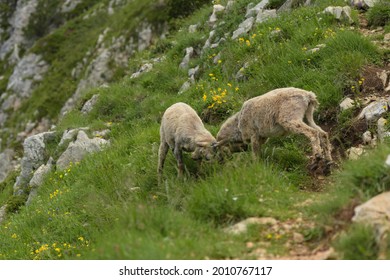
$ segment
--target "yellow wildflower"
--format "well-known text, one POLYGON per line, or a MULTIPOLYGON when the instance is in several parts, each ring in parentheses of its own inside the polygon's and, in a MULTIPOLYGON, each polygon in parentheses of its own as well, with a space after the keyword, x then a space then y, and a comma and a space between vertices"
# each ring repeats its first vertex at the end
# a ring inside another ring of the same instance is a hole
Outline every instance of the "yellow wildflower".
POLYGON ((202 97, 204 102, 206 102, 207 98, 207 95, 205 94, 204 93, 203 97, 202 97))

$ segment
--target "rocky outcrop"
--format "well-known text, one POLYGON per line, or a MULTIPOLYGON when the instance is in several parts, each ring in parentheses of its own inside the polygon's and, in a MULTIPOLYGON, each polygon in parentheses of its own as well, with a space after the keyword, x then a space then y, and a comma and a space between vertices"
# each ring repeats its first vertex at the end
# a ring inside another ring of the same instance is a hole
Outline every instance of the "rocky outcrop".
POLYGON ((355 213, 352 219, 352 221, 356 223, 360 223, 372 226, 375 230, 376 234, 375 238, 379 247, 379 258, 383 258, 387 248, 387 243, 386 239, 390 229, 390 192, 386 192, 376 196, 363 204, 355 208, 355 213))
POLYGON ((77 139, 73 142, 70 143, 65 152, 61 155, 57 161, 57 169, 62 170, 67 169, 71 162, 75 163, 76 162, 80 162, 87 154, 100 151, 109 143, 107 140, 103 139, 97 137, 90 139, 85 132, 81 130, 77 135, 77 139))
POLYGON ((18 62, 11 76, 9 77, 7 87, 7 92, 2 94, 0 100, 0 128, 3 128, 9 116, 10 112, 15 112, 20 109, 22 102, 30 98, 36 84, 43 80, 43 76, 47 71, 50 66, 43 60, 41 56, 33 53, 29 53, 18 62))
POLYGON ((36 197, 38 189, 43 183, 45 177, 48 173, 52 171, 54 162, 53 158, 50 158, 47 163, 48 164, 42 164, 34 173, 29 183, 29 185, 31 188, 28 198, 25 205, 29 205, 34 198, 36 197))
POLYGON ((10 149, 7 149, 1 153, 0 154, 0 183, 4 181, 7 177, 10 172, 14 169, 14 165, 13 161, 14 151, 10 149))
POLYGON ((98 94, 94 94, 88 101, 86 101, 81 110, 81 113, 84 114, 88 114, 94 107, 98 100, 99 96, 98 94))
POLYGON ((30 44, 24 35, 24 29, 29 25, 31 15, 35 12, 38 2, 38 0, 32 0, 28 1, 17 1, 16 9, 12 16, 8 21, 10 25, 7 31, 9 37, 0 47, 0 60, 4 60, 9 53, 8 61, 11 65, 17 63, 20 59, 19 55, 19 51, 24 48, 25 49, 30 44))
POLYGON ((94 51, 88 51, 85 56, 85 57, 72 71, 72 75, 76 80, 85 69, 85 75, 81 79, 75 92, 66 102, 62 108, 60 114, 62 116, 73 109, 85 91, 91 88, 100 86, 110 81, 113 76, 113 70, 110 66, 111 61, 118 67, 125 67, 129 58, 135 51, 135 46, 130 39, 129 43, 124 36, 115 37, 110 41, 106 39, 110 30, 108 27, 103 33, 99 35, 94 51))
POLYGON ((61 12, 63 13, 67 13, 73 11, 77 6, 79 4, 83 1, 81 0, 66 0, 61 7, 61 12))
POLYGON ((329 14, 333 16, 338 20, 345 20, 349 22, 349 23, 353 23, 354 22, 351 16, 351 8, 348 6, 342 6, 344 7, 338 6, 328 6, 324 11, 324 13, 329 14))
POLYGON ((6 216, 6 211, 7 205, 3 205, 0 209, 0 224, 5 220, 6 216))
POLYGON ((46 144, 52 140, 53 140, 55 136, 55 132, 45 132, 26 138, 23 144, 24 152, 23 157, 21 161, 21 170, 20 174, 17 178, 14 187, 14 194, 17 195, 26 194, 26 189, 36 169, 37 169, 45 162, 46 158, 46 144))
POLYGON ((343 99, 339 106, 342 111, 353 108, 355 105, 355 101, 352 99, 348 97, 347 97, 343 99))
POLYGON ((349 0, 350 5, 358 9, 367 9, 372 7, 380 0, 349 0))
POLYGON ((209 19, 209 24, 210 26, 214 26, 216 23, 218 19, 217 16, 225 10, 225 7, 219 4, 213 6, 213 11, 209 19))
POLYGON ((49 67, 47 63, 43 60, 42 56, 33 53, 29 53, 22 58, 18 63, 14 69, 13 74, 10 76, 7 87, 7 91, 15 93, 18 97, 23 98, 27 98, 31 95, 33 88, 34 82, 38 82, 42 81, 44 75, 49 67))
POLYGON ((376 121, 383 115, 388 111, 389 104, 390 100, 385 99, 381 99, 371 103, 362 110, 358 117, 360 119, 364 119, 368 122, 372 122, 376 121))
POLYGON ((190 60, 194 55, 194 49, 193 47, 189 47, 187 48, 186 49, 186 53, 181 63, 180 62, 179 68, 185 69, 188 68, 188 67, 190 60))

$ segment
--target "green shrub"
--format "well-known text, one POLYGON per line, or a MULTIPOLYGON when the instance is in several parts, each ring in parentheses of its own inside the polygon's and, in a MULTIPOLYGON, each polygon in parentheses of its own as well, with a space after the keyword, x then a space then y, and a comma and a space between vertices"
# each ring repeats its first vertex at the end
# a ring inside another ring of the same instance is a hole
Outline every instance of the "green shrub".
POLYGON ((9 213, 14 213, 18 212, 20 208, 24 205, 27 199, 27 195, 18 195, 16 196, 12 196, 8 199, 6 204, 7 204, 6 212, 9 213))
POLYGON ((270 0, 267 6, 267 8, 272 9, 277 9, 281 7, 286 1, 287 0, 270 0))
POLYGON ((373 260, 377 259, 379 249, 377 244, 375 240, 375 233, 373 228, 361 225, 355 225, 345 233, 343 233, 335 243, 335 247, 338 252, 342 253, 342 258, 348 260, 373 260))
POLYGON ((384 26, 388 23, 390 22, 390 3, 386 1, 381 1, 376 4, 371 8, 368 10, 367 14, 368 24, 371 26, 384 26))
POLYGON ((196 0, 192 1, 182 0, 168 0, 166 6, 167 4, 167 9, 169 18, 176 18, 185 17, 191 14, 200 7, 205 4, 210 3, 210 0, 196 0))

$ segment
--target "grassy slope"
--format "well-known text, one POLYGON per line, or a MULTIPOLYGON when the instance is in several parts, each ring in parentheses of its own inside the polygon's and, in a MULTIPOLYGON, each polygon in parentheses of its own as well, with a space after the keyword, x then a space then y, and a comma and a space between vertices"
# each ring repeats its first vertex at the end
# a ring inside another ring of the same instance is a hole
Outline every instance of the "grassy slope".
MULTIPOLYGON (((313 248, 326 238, 325 226, 336 229, 340 226, 334 215, 353 198, 364 200, 387 187, 389 183, 383 166, 384 156, 390 152, 387 145, 358 161, 346 163, 328 179, 319 192, 313 190, 313 180, 306 172, 308 142, 299 136, 269 141, 263 148, 263 160, 253 161, 248 153, 238 154, 223 165, 212 163, 203 165, 199 177, 195 177, 196 168, 189 158, 185 157, 189 172, 184 180, 177 179, 173 155, 169 153, 164 172, 166 180, 163 187, 157 187, 156 167, 159 138, 159 121, 164 110, 173 102, 184 101, 191 105, 199 112, 214 117, 207 127, 215 134, 224 118, 237 109, 244 100, 276 87, 297 86, 317 92, 321 105, 317 119, 322 120, 330 110, 337 119, 337 110, 332 109, 343 98, 343 90, 359 79, 359 70, 363 65, 380 62, 380 53, 369 41, 330 18, 318 14, 326 5, 343 1, 319 1, 319 7, 302 8, 258 26, 241 40, 231 40, 191 61, 191 66, 202 65, 201 73, 196 85, 181 95, 176 94, 188 74, 178 68, 186 46, 202 46, 210 28, 204 23, 198 32, 190 35, 186 30, 190 24, 205 22, 210 14, 210 7, 203 8, 187 19, 178 22, 183 30, 172 34, 149 51, 142 53, 130 63, 130 70, 136 70, 142 60, 165 55, 167 60, 155 65, 153 71, 133 80, 126 77, 108 88, 97 89, 88 94, 100 92, 100 99, 93 111, 86 118, 75 111, 66 116, 58 125, 58 130, 92 124, 96 128, 111 126, 111 147, 101 153, 92 155, 79 164, 71 166, 64 172, 50 174, 32 204, 13 215, 0 228, 0 259, 73 259, 77 258, 106 259, 164 259, 255 258, 256 248, 266 248, 270 256, 289 254, 285 245, 292 237, 292 232, 279 233, 260 226, 251 228, 245 235, 233 236, 223 233, 223 228, 247 217, 257 216, 272 217, 282 222, 295 221, 300 218, 314 226, 295 229, 304 234, 307 246, 313 248), (234 79, 235 74, 246 61, 252 62, 246 73, 248 81, 237 83, 234 79), (211 109, 206 108, 213 103, 212 96, 219 96, 226 88, 227 95, 211 109), (323 43, 327 46, 316 54, 308 55, 306 50, 323 43), (213 64, 212 59, 221 50, 221 63, 213 64), (272 35, 273 30, 281 30, 281 35, 272 35), (369 192, 363 191, 369 186, 376 186, 369 192), (255 243, 254 247, 247 248, 247 242, 255 243)), ((223 34, 235 28, 241 20, 246 6, 251 1, 238 1, 236 8, 224 18, 225 24, 218 27, 217 34, 223 34)), ((343 240, 338 247, 342 251, 353 246, 343 240)))

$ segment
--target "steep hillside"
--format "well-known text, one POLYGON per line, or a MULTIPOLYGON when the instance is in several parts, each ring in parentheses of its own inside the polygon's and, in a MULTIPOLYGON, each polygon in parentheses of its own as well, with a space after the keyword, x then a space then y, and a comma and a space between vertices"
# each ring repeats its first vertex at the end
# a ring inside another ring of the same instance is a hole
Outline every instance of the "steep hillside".
POLYGON ((387 1, 351 1, 347 7, 343 0, 299 1, 255 0, 216 1, 146 0, 40 0, 20 1, 2 0, 0 11, 0 255, 1 259, 258 259, 270 258, 365 259, 389 258, 388 222, 381 216, 376 220, 360 204, 374 197, 374 205, 386 205, 390 186, 388 128, 390 80, 389 52, 390 8, 387 1), (333 148, 334 163, 331 175, 312 172, 308 139, 300 135, 269 139, 261 148, 261 159, 254 160, 249 152, 235 153, 221 163, 215 160, 198 165, 185 153, 186 176, 177 179, 176 161, 172 153, 168 153, 162 185, 157 182, 157 165, 160 120, 165 109, 175 102, 186 102, 196 110, 214 136, 224 121, 240 109, 245 100, 279 87, 297 87, 315 92, 320 103, 314 120, 329 133, 333 148))

